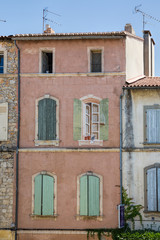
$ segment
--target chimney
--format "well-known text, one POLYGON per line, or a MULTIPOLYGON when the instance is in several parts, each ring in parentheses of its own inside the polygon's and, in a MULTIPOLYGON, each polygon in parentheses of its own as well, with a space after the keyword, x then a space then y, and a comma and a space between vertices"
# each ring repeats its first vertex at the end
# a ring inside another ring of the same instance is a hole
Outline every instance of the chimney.
POLYGON ((46 30, 44 30, 44 33, 48 33, 46 34, 51 33, 55 33, 55 31, 51 28, 49 24, 46 24, 46 30))
POLYGON ((144 74, 147 76, 154 76, 154 47, 155 43, 153 39, 152 40, 150 31, 145 30, 143 33, 144 33, 144 74))
POLYGON ((129 24, 129 23, 125 25, 125 31, 135 35, 135 32, 131 24, 129 24))

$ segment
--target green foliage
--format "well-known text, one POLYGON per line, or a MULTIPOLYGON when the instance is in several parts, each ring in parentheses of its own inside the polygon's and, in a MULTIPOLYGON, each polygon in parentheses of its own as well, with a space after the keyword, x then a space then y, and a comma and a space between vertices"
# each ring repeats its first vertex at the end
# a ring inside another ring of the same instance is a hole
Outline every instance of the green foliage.
POLYGON ((128 197, 127 190, 123 188, 122 191, 122 202, 125 206, 125 213, 124 211, 125 218, 125 222, 127 225, 127 221, 130 220, 131 220, 133 226, 133 230, 135 226, 135 220, 134 222, 135 216, 136 218, 138 216, 142 225, 142 216, 140 212, 140 210, 144 207, 141 205, 135 205, 131 198, 128 197))
POLYGON ((117 236, 117 240, 160 240, 160 233, 150 232, 146 232, 142 233, 138 231, 134 232, 130 232, 122 233, 121 234, 117 236))

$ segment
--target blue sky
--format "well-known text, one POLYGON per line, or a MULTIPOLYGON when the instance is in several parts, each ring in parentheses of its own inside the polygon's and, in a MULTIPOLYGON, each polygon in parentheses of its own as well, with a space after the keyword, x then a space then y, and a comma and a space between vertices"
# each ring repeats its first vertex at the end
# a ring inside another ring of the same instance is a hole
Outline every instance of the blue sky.
MULTIPOLYGON (((126 23, 131 23, 137 35, 142 37, 142 14, 133 12, 136 5, 142 5, 139 9, 160 20, 160 15, 159 11, 160 7, 160 0, 114 0, 110 1, 106 0, 78 0, 80 1, 72 0, 30 0, 26 1, 22 0, 7 0, 3 1, 1 0, 0 15, 0 19, 5 19, 7 23, 0 22, 0 35, 7 35, 25 33, 42 33, 43 25, 42 17, 43 9, 47 6, 49 11, 51 11, 61 15, 60 17, 48 13, 47 18, 59 23, 60 25, 48 22, 55 32, 94 32, 123 31, 126 23)), ((156 43, 155 48, 155 75, 160 77, 160 23, 149 18, 145 18, 146 22, 145 30, 150 30, 152 36, 156 43)))

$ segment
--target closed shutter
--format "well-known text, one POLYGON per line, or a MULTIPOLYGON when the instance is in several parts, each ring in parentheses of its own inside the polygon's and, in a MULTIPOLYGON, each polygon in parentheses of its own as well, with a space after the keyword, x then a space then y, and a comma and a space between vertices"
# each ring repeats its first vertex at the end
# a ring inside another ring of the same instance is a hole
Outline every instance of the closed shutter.
POLYGON ((35 196, 34 197, 34 214, 37 215, 41 215, 41 211, 42 205, 41 207, 42 197, 42 175, 37 175, 35 178, 34 189, 35 187, 34 192, 35 196))
POLYGON ((82 105, 81 100, 77 99, 74 99, 74 105, 73 120, 73 139, 76 140, 81 140, 81 121, 82 115, 81 117, 82 113, 82 105))
POLYGON ((87 209, 87 176, 85 175, 84 177, 83 175, 80 179, 80 215, 87 215, 88 210, 87 209))
POLYGON ((99 190, 99 186, 100 182, 98 177, 94 176, 89 176, 89 201, 88 199, 89 205, 89 216, 99 216, 100 211, 99 206, 99 195, 100 197, 99 190))
POLYGON ((160 141, 160 109, 147 109, 147 122, 146 127, 147 137, 146 141, 150 143, 159 143, 160 141))
POLYGON ((40 99, 38 106, 38 139, 41 140, 55 140, 56 138, 56 101, 52 99, 46 98, 41 100, 40 99))
POLYGON ((108 100, 107 98, 100 101, 100 139, 103 140, 108 140, 108 100))
POLYGON ((157 178, 158 192, 158 211, 160 211, 160 168, 158 168, 157 171, 157 178))
POLYGON ((156 138, 157 141, 156 142, 160 143, 160 109, 156 109, 158 110, 155 112, 157 112, 156 117, 156 126, 157 140, 156 138))
POLYGON ((53 215, 54 213, 54 178, 50 176, 46 175, 43 175, 43 201, 42 199, 43 206, 42 211, 42 215, 53 215))
POLYGON ((156 168, 152 168, 148 170, 147 171, 147 199, 148 207, 148 211, 157 211, 157 198, 156 194, 157 190, 156 185, 156 168))
POLYGON ((8 124, 8 103, 1 103, 0 106, 0 141, 5 141, 7 140, 8 124))

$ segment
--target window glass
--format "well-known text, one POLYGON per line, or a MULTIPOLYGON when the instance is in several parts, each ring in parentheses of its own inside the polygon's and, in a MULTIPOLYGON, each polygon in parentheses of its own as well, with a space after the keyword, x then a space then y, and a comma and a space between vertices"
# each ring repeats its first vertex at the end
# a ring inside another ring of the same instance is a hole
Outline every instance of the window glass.
POLYGON ((4 71, 4 56, 1 52, 0 54, 0 73, 3 73, 4 71))
POLYGON ((51 52, 42 52, 42 73, 52 73, 52 69, 53 63, 52 65, 53 61, 53 53, 51 52))
POLYGON ((97 51, 91 51, 91 72, 101 72, 102 71, 101 60, 101 51, 99 50, 97 51))

